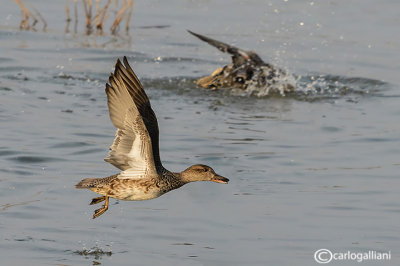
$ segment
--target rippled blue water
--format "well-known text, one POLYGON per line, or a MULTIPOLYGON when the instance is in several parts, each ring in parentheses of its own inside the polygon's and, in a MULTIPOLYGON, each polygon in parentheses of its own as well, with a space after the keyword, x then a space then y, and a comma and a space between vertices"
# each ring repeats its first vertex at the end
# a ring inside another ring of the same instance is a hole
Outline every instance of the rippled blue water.
MULTIPOLYGON (((0 240, 1 265, 156 265, 314 265, 314 251, 324 247, 334 251, 391 251, 392 257, 390 262, 363 262, 367 265, 398 265, 400 258, 399 216, 400 122, 399 85, 400 39, 397 1, 342 1, 338 2, 298 1, 136 1, 129 38, 121 31, 119 37, 110 36, 107 28, 105 36, 85 36, 81 17, 78 34, 65 33, 64 2, 48 1, 31 2, 48 21, 47 31, 18 31, 20 12, 15 3, 7 3, 0 11, 0 240), (87 206, 95 192, 74 190, 74 184, 85 177, 100 177, 118 173, 117 169, 103 161, 114 135, 114 129, 109 120, 104 87, 117 58, 127 56, 146 89, 159 120, 161 153, 165 167, 177 172, 194 163, 209 164, 219 173, 230 178, 228 186, 205 182, 189 184, 152 201, 136 202, 111 201, 110 209, 97 220, 90 219, 95 206, 87 206), (285 97, 274 95, 260 98, 232 93, 228 90, 212 91, 196 88, 194 81, 228 62, 230 58, 188 34, 186 28, 242 48, 255 50, 267 61, 272 62, 299 76, 297 92, 285 97)), ((355 265, 355 261, 346 261, 340 265, 355 265)))

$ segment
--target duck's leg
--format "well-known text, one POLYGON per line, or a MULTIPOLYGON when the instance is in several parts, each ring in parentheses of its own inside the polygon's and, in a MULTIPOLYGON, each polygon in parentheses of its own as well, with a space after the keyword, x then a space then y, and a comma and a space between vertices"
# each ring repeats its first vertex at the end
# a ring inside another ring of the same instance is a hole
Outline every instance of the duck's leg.
POLYGON ((93 219, 97 218, 98 217, 104 213, 104 212, 108 210, 109 201, 109 197, 108 196, 104 196, 105 198, 105 202, 103 206, 102 207, 102 208, 95 210, 93 217, 93 219))
POLYGON ((92 205, 97 204, 105 200, 106 198, 106 196, 100 196, 102 197, 93 198, 90 204, 88 205, 92 205))

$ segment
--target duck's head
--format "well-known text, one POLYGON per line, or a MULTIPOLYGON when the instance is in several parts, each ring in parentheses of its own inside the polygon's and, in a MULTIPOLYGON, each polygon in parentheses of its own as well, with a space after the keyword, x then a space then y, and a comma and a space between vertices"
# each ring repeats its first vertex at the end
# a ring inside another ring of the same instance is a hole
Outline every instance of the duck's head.
POLYGON ((260 71, 260 67, 268 65, 269 64, 264 63, 260 57, 256 53, 252 51, 247 51, 247 52, 239 50, 239 52, 233 55, 232 58, 233 63, 217 69, 210 76, 202 77, 197 81, 197 85, 202 87, 211 89, 228 88, 233 88, 245 90, 248 86, 248 82, 252 80, 255 73, 260 71))
POLYGON ((181 173, 181 177, 184 182, 203 181, 211 181, 219 183, 227 184, 230 180, 226 178, 215 173, 215 171, 210 167, 206 165, 198 164, 197 165, 193 165, 188 168, 181 173))
POLYGON ((213 90, 221 88, 230 88, 245 89, 246 85, 245 84, 247 77, 246 72, 240 71, 244 73, 239 73, 235 69, 232 64, 216 69, 210 76, 206 76, 199 79, 196 84, 204 88, 213 90))

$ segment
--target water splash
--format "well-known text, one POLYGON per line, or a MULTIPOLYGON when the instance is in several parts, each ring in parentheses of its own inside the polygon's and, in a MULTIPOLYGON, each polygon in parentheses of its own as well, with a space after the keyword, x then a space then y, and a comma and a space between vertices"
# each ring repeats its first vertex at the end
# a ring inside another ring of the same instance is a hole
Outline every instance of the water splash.
POLYGON ((94 247, 89 249, 86 249, 85 246, 82 250, 78 250, 72 253, 77 254, 86 257, 93 257, 97 260, 102 258, 102 256, 110 256, 112 255, 112 251, 105 251, 100 248, 97 246, 94 247))
POLYGON ((347 97, 349 99, 362 96, 365 97, 382 95, 390 85, 385 82, 373 79, 320 74, 296 75, 289 74, 276 78, 271 85, 263 87, 255 86, 248 86, 246 90, 225 88, 216 90, 204 89, 196 86, 196 79, 192 78, 182 77, 154 79, 143 79, 143 83, 146 88, 161 88, 165 90, 177 91, 178 94, 191 94, 194 96, 214 95, 218 93, 226 97, 232 96, 243 97, 269 98, 274 97, 280 97, 291 98, 302 101, 315 101, 327 99, 338 99, 347 97), (288 91, 288 87, 293 87, 289 90, 288 91))
MULTIPOLYGON (((298 78, 297 78, 288 72, 281 71, 269 80, 266 86, 258 86, 254 83, 249 83, 244 93, 246 95, 252 95, 258 97, 264 97, 270 94, 279 94, 284 97, 286 94, 291 92, 295 90, 298 78)), ((269 77, 269 73, 264 73, 264 77, 269 77)))

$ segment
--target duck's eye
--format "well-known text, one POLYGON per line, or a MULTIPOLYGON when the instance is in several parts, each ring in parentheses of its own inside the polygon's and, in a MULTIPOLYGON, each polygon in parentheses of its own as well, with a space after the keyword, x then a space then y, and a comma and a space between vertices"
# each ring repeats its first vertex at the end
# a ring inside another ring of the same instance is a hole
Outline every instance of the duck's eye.
POLYGON ((244 79, 241 77, 237 77, 236 80, 236 82, 240 83, 244 83, 244 79))
POLYGON ((208 172, 209 169, 208 168, 204 168, 204 172, 208 172))

